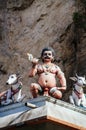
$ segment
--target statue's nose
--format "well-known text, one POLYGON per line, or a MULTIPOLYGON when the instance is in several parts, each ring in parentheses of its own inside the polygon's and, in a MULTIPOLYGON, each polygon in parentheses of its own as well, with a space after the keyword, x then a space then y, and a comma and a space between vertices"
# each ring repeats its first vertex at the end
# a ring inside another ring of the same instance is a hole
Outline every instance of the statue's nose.
POLYGON ((86 83, 82 84, 85 86, 86 86, 86 83))
POLYGON ((6 82, 6 85, 8 85, 8 82, 6 82))

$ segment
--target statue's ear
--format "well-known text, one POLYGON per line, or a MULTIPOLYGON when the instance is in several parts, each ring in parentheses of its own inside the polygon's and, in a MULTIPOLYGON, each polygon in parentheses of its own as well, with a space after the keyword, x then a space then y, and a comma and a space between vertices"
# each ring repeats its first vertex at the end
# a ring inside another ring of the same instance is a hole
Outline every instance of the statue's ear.
POLYGON ((76 82, 77 80, 77 78, 75 77, 71 77, 68 79, 72 79, 71 80, 76 82))
POLYGON ((17 71, 16 75, 18 79, 21 79, 20 73, 18 72, 17 71))
POLYGON ((78 77, 77 73, 76 72, 75 77, 79 78, 78 77))
POLYGON ((85 74, 84 77, 85 79, 85 74))
POLYGON ((18 78, 20 76, 19 72, 17 72, 16 75, 18 78))

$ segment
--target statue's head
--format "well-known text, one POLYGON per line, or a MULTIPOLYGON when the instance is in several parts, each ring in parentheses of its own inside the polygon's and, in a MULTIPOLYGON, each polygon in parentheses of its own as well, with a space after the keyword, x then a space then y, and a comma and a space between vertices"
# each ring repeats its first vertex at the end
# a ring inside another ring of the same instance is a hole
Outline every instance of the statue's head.
POLYGON ((42 51, 41 53, 41 57, 43 62, 46 60, 51 60, 52 63, 54 60, 55 54, 55 50, 54 52, 53 48, 49 47, 45 47, 42 51))

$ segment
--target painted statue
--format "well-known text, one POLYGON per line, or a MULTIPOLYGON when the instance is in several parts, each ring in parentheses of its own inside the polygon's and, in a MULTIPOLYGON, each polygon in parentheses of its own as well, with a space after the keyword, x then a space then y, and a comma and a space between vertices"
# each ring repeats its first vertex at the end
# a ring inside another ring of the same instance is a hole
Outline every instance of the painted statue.
POLYGON ((72 93, 69 97, 70 103, 74 105, 79 106, 86 107, 86 99, 84 91, 84 87, 86 87, 86 81, 85 76, 78 76, 77 73, 74 77, 70 77, 71 80, 75 82, 74 83, 72 93))
POLYGON ((35 98, 39 95, 41 94, 41 95, 45 96, 49 96, 53 97, 57 99, 61 99, 62 98, 62 94, 64 90, 65 91, 67 87, 66 83, 66 79, 64 74, 58 65, 54 64, 55 53, 53 49, 54 48, 48 47, 47 47, 43 49, 41 53, 41 57, 42 63, 39 64, 39 59, 35 58, 33 58, 33 56, 31 54, 27 53, 28 57, 28 58, 32 63, 32 67, 29 72, 29 77, 34 77, 37 73, 38 77, 38 83, 31 83, 30 88, 33 98, 35 98), (58 87, 57 83, 56 78, 59 79, 61 86, 62 87, 58 87))
POLYGON ((26 94, 22 94, 22 85, 23 87, 22 82, 19 81, 20 77, 19 75, 15 74, 11 74, 8 78, 7 82, 6 80, 6 85, 10 85, 9 89, 8 89, 5 91, 0 93, 0 105, 8 105, 12 103, 19 102, 20 102, 24 99, 25 95, 26 94))

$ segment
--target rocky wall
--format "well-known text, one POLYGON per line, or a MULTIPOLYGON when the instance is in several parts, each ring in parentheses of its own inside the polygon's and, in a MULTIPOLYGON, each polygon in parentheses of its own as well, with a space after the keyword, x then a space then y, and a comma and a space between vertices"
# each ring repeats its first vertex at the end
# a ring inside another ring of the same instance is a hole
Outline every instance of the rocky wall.
MULTIPOLYGON (((80 70, 80 73, 85 67, 86 66, 81 65, 85 63, 84 59, 85 57, 85 44, 81 45, 77 47, 75 28, 73 21, 73 13, 76 11, 77 7, 75 0, 22 0, 8 0, 3 2, 3 1, 4 0, 0 1, 0 52, 0 83, 1 81, 0 87, 2 92, 5 89, 7 89, 5 83, 9 74, 14 73, 19 73, 22 77, 23 87, 23 91, 27 96, 27 98, 30 98, 31 96, 29 89, 29 86, 31 82, 36 82, 37 78, 36 77, 32 79, 28 77, 28 72, 31 66, 31 64, 28 60, 27 56, 27 52, 31 53, 36 57, 40 57, 41 50, 46 46, 50 46, 53 47, 56 53, 56 64, 58 64, 61 68, 65 74, 67 81, 68 89, 67 93, 69 93, 69 91, 72 87, 71 86, 71 82, 69 79, 70 76, 73 76, 76 71, 80 70), (80 65, 81 66, 77 68, 77 61, 78 61, 78 65, 80 65), (78 50, 82 48, 83 48, 81 52, 78 50), (77 59, 78 58, 81 62, 82 60, 82 64, 77 59), (83 55, 83 51, 84 49, 84 53, 83 55)), ((85 43, 85 41, 83 38, 82 42, 85 43)), ((67 95, 66 93, 66 98, 64 99, 67 99, 67 95)))

